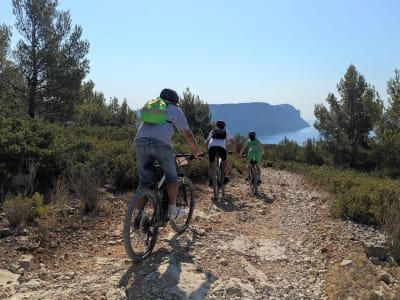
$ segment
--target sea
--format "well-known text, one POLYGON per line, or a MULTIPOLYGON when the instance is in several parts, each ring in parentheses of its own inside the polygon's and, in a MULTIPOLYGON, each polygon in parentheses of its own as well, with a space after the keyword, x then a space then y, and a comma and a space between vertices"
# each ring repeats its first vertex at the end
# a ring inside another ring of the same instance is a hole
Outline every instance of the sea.
POLYGON ((258 139, 264 144, 278 144, 286 137, 288 140, 296 142, 298 145, 303 146, 307 139, 318 139, 319 137, 319 132, 315 127, 311 126, 310 126, 297 131, 287 132, 280 134, 268 136, 258 136, 258 139))

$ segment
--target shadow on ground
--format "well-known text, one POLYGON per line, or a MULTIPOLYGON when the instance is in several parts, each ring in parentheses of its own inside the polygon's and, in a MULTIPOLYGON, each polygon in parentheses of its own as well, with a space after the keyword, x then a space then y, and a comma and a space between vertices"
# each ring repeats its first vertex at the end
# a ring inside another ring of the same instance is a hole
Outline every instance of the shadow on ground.
POLYGON ((193 256, 189 252, 194 245, 197 238, 197 234, 194 230, 188 229, 185 233, 180 235, 176 234, 168 241, 168 245, 159 248, 151 254, 147 260, 131 265, 122 277, 118 286, 125 288, 127 299, 202 299, 207 295, 212 283, 217 278, 213 274, 204 270, 197 266, 193 256), (168 250, 169 245, 172 251, 168 250))

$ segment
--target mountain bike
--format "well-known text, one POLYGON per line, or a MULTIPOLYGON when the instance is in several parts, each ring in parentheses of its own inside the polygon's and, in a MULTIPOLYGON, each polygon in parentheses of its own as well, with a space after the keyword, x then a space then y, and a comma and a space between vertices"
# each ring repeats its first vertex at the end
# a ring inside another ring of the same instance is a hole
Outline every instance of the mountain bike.
MULTIPOLYGON (((224 183, 225 175, 223 169, 222 163, 222 159, 219 154, 220 153, 216 152, 215 159, 215 164, 212 182, 213 192, 213 199, 214 201, 218 201, 219 199, 223 199, 225 195, 225 181, 224 183)), ((230 151, 227 151, 227 154, 231 154, 234 152, 230 151)))
MULTIPOLYGON (((125 250, 129 258, 136 263, 148 258, 155 246, 158 235, 159 228, 167 225, 169 221, 168 210, 168 201, 166 177, 159 164, 156 162, 146 168, 153 170, 155 184, 138 190, 129 201, 124 221, 123 233, 125 250), (135 208, 138 201, 143 201, 143 210, 135 214, 135 208)), ((189 164, 189 160, 195 159, 193 154, 175 154, 175 160, 178 173, 178 193, 176 207, 185 210, 185 216, 169 223, 175 232, 180 233, 184 232, 188 227, 192 217, 194 208, 194 188, 190 179, 186 177, 183 171, 183 167, 189 164)))
MULTIPOLYGON (((250 185, 250 189, 251 191, 254 195, 258 195, 259 179, 259 177, 257 167, 257 163, 255 158, 254 158, 249 162, 251 165, 251 167, 249 176, 248 180, 250 185)), ((243 157, 247 157, 247 155, 243 155, 243 157)))

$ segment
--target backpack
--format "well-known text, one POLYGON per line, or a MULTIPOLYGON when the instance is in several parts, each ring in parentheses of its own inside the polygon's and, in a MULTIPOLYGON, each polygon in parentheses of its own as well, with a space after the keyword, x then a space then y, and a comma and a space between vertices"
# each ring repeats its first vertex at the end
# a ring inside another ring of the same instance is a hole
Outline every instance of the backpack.
POLYGON ((167 106, 170 102, 160 97, 157 97, 157 98, 147 101, 144 105, 140 112, 140 117, 143 122, 151 124, 165 124, 167 121, 167 106))
POLYGON ((224 129, 217 128, 215 129, 214 129, 211 136, 213 137, 211 138, 220 139, 226 139, 226 130, 224 129))

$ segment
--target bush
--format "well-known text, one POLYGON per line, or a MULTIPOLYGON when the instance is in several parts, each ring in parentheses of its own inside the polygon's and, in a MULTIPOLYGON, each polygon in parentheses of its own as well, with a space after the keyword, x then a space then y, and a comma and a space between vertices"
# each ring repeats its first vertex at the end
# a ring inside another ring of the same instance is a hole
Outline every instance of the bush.
POLYGON ((70 177, 71 186, 73 190, 82 203, 82 209, 84 214, 90 213, 95 211, 99 200, 97 190, 98 179, 96 175, 90 167, 82 165, 83 166, 70 170, 69 179, 70 177))
POLYGON ((138 175, 134 158, 132 151, 130 151, 127 153, 121 154, 115 158, 114 163, 114 167, 112 173, 112 178, 115 185, 117 189, 121 190, 132 189, 138 185, 138 175))
POLYGON ((9 222, 11 227, 15 227, 22 228, 29 223, 35 223, 35 220, 42 219, 48 215, 50 211, 50 207, 43 204, 43 196, 36 192, 31 198, 20 195, 12 199, 5 200, 3 204, 3 208, 6 217, 9 222))
POLYGON ((326 190, 335 196, 334 200, 331 207, 331 211, 334 216, 345 219, 349 219, 362 224, 381 226, 386 236, 390 252, 393 258, 400 262, 400 186, 397 180, 386 178, 375 177, 367 174, 348 170, 343 171, 325 167, 314 167, 313 166, 281 162, 279 166, 286 168, 292 168, 304 174, 305 178, 313 184, 326 190))

